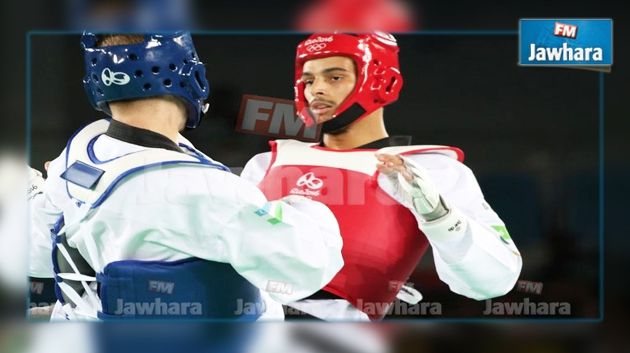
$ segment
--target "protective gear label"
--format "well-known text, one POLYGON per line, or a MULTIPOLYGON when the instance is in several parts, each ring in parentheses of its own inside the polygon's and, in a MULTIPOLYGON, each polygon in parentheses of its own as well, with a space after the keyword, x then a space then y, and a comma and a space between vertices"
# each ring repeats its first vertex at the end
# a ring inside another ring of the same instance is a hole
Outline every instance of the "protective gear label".
POLYGON ((519 24, 519 66, 571 66, 594 67, 600 68, 605 67, 610 68, 613 60, 612 33, 612 19, 520 19, 519 24))

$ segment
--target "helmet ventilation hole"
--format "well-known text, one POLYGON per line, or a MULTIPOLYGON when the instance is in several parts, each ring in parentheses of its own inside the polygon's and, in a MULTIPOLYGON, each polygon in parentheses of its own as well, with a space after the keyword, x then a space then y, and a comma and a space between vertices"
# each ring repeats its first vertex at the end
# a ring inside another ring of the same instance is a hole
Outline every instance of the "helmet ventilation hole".
POLYGON ((142 77, 143 75, 143 71, 141 70, 136 70, 134 74, 135 77, 138 78, 142 77))
POLYGON ((386 88, 386 91, 389 92, 391 91, 394 84, 396 80, 395 76, 394 78, 393 76, 390 80, 390 81, 386 88))
POLYGON ((134 61, 138 60, 138 56, 136 54, 132 53, 130 54, 128 55, 130 56, 128 56, 130 60, 134 61))
POLYGON ((171 87, 172 83, 173 82, 169 79, 165 79, 163 82, 164 86, 167 87, 171 87))
POLYGON ((157 66, 153 66, 152 69, 151 69, 154 74, 158 74, 160 72, 160 68, 157 66))
POLYGON ((202 78, 200 76, 199 71, 195 71, 195 79, 197 83, 202 90, 205 90, 206 88, 204 83, 203 82, 202 78))
POLYGON ((169 68, 172 72, 173 71, 177 70, 177 66, 173 63, 172 62, 169 66, 169 68))
POLYGON ((152 86, 151 85, 150 83, 147 83, 143 85, 143 88, 146 92, 146 90, 150 90, 152 86))

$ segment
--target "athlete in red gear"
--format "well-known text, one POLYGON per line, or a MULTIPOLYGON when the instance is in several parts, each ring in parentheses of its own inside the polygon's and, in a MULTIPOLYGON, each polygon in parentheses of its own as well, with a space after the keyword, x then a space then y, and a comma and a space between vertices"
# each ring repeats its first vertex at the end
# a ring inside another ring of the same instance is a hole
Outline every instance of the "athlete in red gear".
POLYGON ((275 199, 290 195, 302 195, 324 203, 332 210, 339 223, 343 240, 344 267, 321 292, 289 305, 320 320, 378 320, 384 317, 396 297, 415 305, 422 297, 419 292, 404 285, 428 247, 432 246, 438 276, 456 293, 479 300, 504 295, 514 286, 522 266, 522 260, 502 221, 487 203, 471 170, 463 164, 463 151, 449 146, 401 145, 400 139, 389 137, 383 119, 384 106, 397 100, 402 84, 396 39, 389 34, 378 32, 370 34, 314 34, 297 46, 295 85, 296 110, 307 125, 322 124, 323 140, 317 145, 290 140, 271 141, 272 151, 257 155, 248 162, 241 176, 256 183, 269 199, 275 199))

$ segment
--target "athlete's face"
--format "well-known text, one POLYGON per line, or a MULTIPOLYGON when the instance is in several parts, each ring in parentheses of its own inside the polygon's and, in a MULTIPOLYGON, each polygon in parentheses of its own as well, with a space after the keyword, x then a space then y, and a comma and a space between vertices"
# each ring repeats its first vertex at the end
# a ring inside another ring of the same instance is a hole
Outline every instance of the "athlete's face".
POLYGON ((305 89, 304 93, 308 103, 309 108, 317 123, 320 124, 331 119, 335 111, 344 101, 354 89, 356 82, 356 71, 354 61, 348 57, 338 56, 316 59, 305 62, 301 79, 305 84, 305 89))

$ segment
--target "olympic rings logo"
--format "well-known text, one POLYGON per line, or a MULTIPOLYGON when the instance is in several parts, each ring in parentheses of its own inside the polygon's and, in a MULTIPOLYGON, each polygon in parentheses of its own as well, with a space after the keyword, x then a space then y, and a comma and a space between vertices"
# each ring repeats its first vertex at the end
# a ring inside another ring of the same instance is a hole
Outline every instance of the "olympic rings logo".
POLYGON ((296 185, 300 187, 305 186, 310 189, 315 190, 317 190, 323 187, 323 181, 315 176, 313 172, 309 172, 300 177, 297 182, 296 185))
POLYGON ((313 44, 307 47, 306 50, 309 52, 321 51, 323 49, 327 46, 327 43, 315 43, 317 44, 313 44))
POLYGON ((122 85, 127 85, 130 81, 130 76, 123 72, 112 72, 109 68, 105 68, 102 72, 101 77, 102 83, 109 87, 111 84, 122 85))

